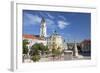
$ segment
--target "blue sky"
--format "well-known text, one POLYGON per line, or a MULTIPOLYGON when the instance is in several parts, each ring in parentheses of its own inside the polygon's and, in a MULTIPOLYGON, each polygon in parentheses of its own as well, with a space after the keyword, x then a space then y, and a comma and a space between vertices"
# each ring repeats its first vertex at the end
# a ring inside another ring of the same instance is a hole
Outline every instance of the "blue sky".
POLYGON ((91 37, 91 15, 90 13, 86 13, 72 12, 60 12, 48 11, 44 11, 28 10, 23 10, 23 34, 32 34, 39 35, 40 31, 40 26, 42 17, 45 18, 47 27, 47 35, 50 36, 53 32, 55 30, 65 39, 68 41, 68 40, 70 41, 74 41, 74 40, 78 42, 83 40, 86 39, 90 39, 91 37))

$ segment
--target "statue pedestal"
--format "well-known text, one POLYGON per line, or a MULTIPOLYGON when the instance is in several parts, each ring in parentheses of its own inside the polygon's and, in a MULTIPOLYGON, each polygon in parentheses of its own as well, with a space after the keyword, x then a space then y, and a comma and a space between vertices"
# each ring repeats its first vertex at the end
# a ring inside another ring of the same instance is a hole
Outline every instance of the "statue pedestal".
POLYGON ((64 52, 64 60, 72 60, 73 56, 73 52, 71 51, 67 51, 69 50, 65 51, 64 52))

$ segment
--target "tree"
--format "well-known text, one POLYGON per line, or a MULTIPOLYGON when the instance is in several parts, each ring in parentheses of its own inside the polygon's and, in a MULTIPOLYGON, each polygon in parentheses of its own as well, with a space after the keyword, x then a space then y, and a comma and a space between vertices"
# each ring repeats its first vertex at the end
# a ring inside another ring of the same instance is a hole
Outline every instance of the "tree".
POLYGON ((28 46, 27 45, 29 44, 28 40, 23 40, 23 54, 27 54, 28 52, 28 46))
POLYGON ((40 60, 40 55, 33 55, 31 59, 32 60, 35 62, 40 60))
POLYGON ((45 45, 44 47, 43 43, 38 44, 40 45, 40 50, 42 55, 44 55, 45 51, 45 45))
POLYGON ((48 55, 50 52, 48 46, 46 44, 45 49, 45 53, 48 55))
POLYGON ((30 56, 31 54, 31 60, 33 60, 35 62, 40 60, 40 44, 36 43, 31 47, 30 56))
POLYGON ((58 47, 57 50, 57 54, 58 58, 61 58, 61 55, 63 51, 62 52, 60 47, 58 47))
POLYGON ((55 52, 56 50, 53 48, 52 51, 52 55, 54 61, 55 55, 56 57, 55 52))
POLYGON ((60 54, 60 50, 56 49, 52 49, 52 56, 54 61, 55 57, 59 56, 60 54))
POLYGON ((31 54, 31 58, 35 63, 35 61, 39 61, 41 57, 40 58, 41 54, 42 54, 42 55, 50 53, 49 52, 48 46, 44 46, 43 43, 36 43, 31 47, 30 56, 31 54))
POLYGON ((58 49, 53 48, 52 51, 52 56, 54 61, 55 57, 58 57, 58 59, 62 57, 61 56, 62 52, 60 47, 56 48, 58 49))
POLYGON ((39 49, 40 47, 38 43, 37 43, 33 45, 32 46, 29 54, 32 56, 35 55, 39 55, 39 49))
POLYGON ((45 46, 42 44, 40 44, 40 50, 42 54, 42 55, 47 54, 49 54, 49 50, 47 45, 45 46))

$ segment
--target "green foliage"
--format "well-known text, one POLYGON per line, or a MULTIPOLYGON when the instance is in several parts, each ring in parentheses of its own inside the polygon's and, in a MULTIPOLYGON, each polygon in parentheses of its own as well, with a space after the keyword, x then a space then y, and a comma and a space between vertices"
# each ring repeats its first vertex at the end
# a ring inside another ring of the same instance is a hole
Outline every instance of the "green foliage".
POLYGON ((45 49, 46 54, 49 54, 50 52, 48 46, 46 44, 45 49))
POLYGON ((27 44, 29 44, 28 40, 23 40, 23 54, 27 54, 28 53, 28 49, 27 44))
POLYGON ((48 46, 45 46, 41 43, 35 43, 31 48, 30 54, 32 57, 33 62, 34 61, 38 61, 40 58, 40 52, 43 56, 44 53, 48 53, 49 49, 48 50, 48 46))
POLYGON ((38 55, 40 51, 42 55, 46 52, 48 52, 49 51, 48 46, 45 46, 41 43, 38 43, 34 44, 31 48, 31 54, 33 52, 32 56, 33 55, 38 55))
POLYGON ((62 53, 63 52, 59 50, 62 48, 58 47, 56 51, 57 55, 61 55, 62 53))
POLYGON ((53 60, 57 55, 59 57, 62 53, 61 54, 60 47, 56 48, 58 49, 52 49, 52 54, 53 60))
POLYGON ((52 49, 52 57, 55 57, 56 55, 56 49, 52 49))
POLYGON ((40 55, 33 55, 31 59, 31 60, 35 62, 40 60, 40 55))
POLYGON ((38 55, 39 55, 39 51, 40 47, 38 43, 34 44, 31 48, 30 54, 31 56, 38 55))

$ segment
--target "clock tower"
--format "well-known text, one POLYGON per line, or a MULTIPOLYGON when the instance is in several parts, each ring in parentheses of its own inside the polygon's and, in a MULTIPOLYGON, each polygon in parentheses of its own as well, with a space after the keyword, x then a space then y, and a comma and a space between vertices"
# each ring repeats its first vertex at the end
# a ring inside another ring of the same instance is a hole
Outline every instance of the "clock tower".
POLYGON ((40 37, 43 38, 47 37, 46 30, 46 22, 44 18, 42 18, 40 28, 40 37))

